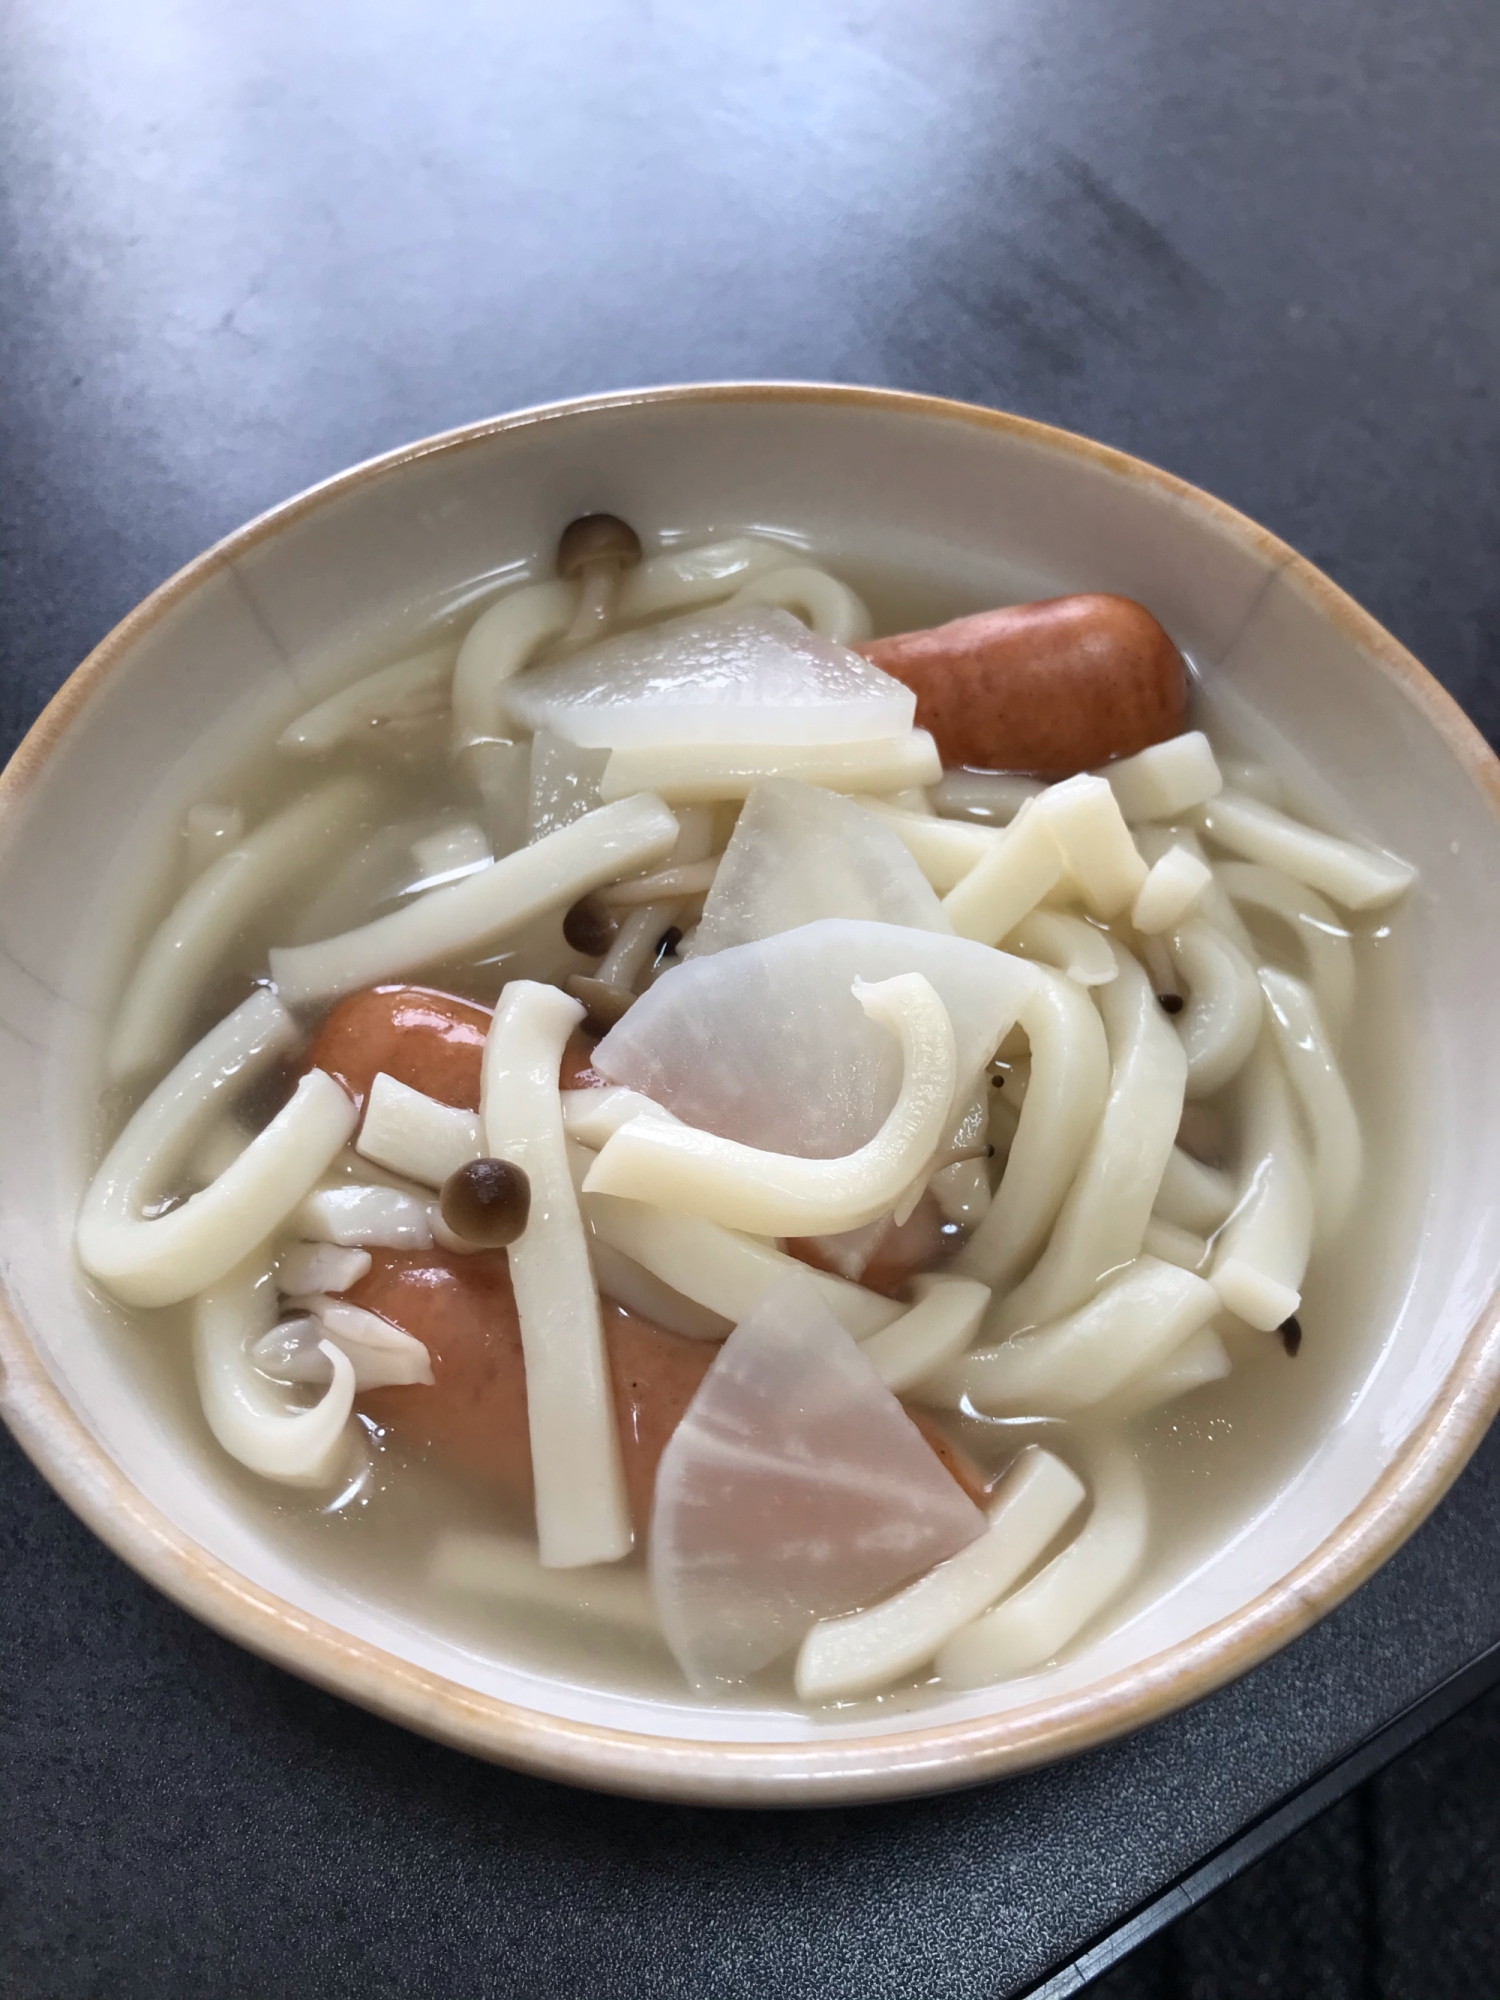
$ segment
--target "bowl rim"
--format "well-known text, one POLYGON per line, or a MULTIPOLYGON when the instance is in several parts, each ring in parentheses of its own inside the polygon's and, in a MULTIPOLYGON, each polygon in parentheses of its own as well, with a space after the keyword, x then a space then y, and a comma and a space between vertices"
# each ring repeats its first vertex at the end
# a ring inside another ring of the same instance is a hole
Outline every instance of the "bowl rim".
MULTIPOLYGON (((1246 1604, 1164 1651, 1073 1692, 1044 1698, 1001 1715, 829 1741, 729 1743, 635 1732, 554 1716, 465 1687, 290 1605, 209 1552, 138 1492, 65 1398, 2 1284, 0 1288, 0 1413, 36 1468, 78 1517, 137 1572, 210 1627, 299 1676, 447 1745, 547 1778, 664 1801, 733 1806, 836 1805, 936 1792, 982 1782, 1080 1752, 1198 1700, 1287 1644, 1340 1602, 1412 1533, 1453 1483, 1500 1404, 1500 1286, 1483 1306, 1431 1402, 1377 1482, 1312 1552, 1246 1604)), ((179 569, 119 622, 57 690, 0 774, 0 848, 12 838, 26 795, 84 707, 147 632, 221 569, 330 503, 429 458, 457 454, 505 433, 634 407, 728 403, 831 404, 967 425, 1060 454, 1143 484, 1203 517, 1299 585, 1405 693, 1500 817, 1500 762, 1457 704, 1399 642, 1313 564, 1241 512, 1151 463, 1069 431, 987 407, 901 391, 819 383, 734 381, 625 390, 538 405, 437 433, 356 464, 255 517, 179 569)))

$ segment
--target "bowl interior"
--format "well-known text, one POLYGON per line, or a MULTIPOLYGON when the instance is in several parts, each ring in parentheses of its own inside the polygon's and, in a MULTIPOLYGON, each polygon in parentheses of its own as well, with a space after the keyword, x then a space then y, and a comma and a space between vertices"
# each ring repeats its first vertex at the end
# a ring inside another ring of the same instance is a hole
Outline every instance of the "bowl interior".
MULTIPOLYGON (((896 398, 745 391, 620 400, 513 420, 345 478, 234 540, 109 642, 107 665, 72 689, 12 770, 0 833, 0 1256, 12 1310, 67 1404, 133 1489, 193 1544, 287 1607, 290 1625, 309 1616, 465 1691, 567 1721, 702 1744, 855 1744, 1086 1696, 1269 1592, 1359 1507, 1428 1410, 1495 1289, 1500 1263, 1500 1053, 1486 1014, 1500 971, 1496 916, 1500 829, 1480 746, 1388 641, 1268 536, 1129 461, 1033 429, 896 398), (1175 1560, 1103 1635, 1048 1672, 992 1690, 892 1702, 812 1719, 766 1703, 711 1708, 615 1685, 433 1631, 369 1589, 327 1571, 306 1545, 243 1505, 240 1489, 164 1372, 75 1276, 71 1224, 99 1134, 98 1040, 127 955, 154 914, 180 815, 253 741, 358 661, 375 663, 438 613, 541 555, 567 517, 602 507, 673 538, 759 527, 808 541, 836 567, 928 577, 942 611, 1075 589, 1119 590, 1152 606, 1205 677, 1230 731, 1251 743, 1269 730, 1315 804, 1417 863, 1423 874, 1398 947, 1377 961, 1378 1004, 1396 1016, 1403 1061, 1375 1082, 1380 1131, 1403 1156, 1387 1165, 1355 1283, 1326 1305, 1329 1358, 1301 1363, 1319 1395, 1282 1393, 1281 1475, 1248 1520, 1210 1505, 1175 1560)), ((67 1446, 18 1425, 56 1478, 67 1446)), ((381 1704, 438 1727, 392 1693, 381 1704)))

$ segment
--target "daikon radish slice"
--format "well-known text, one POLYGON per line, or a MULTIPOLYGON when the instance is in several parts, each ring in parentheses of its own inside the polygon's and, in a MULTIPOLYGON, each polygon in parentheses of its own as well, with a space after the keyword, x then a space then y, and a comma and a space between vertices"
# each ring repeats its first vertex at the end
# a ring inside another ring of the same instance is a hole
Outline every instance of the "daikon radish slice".
POLYGON ((898 1303, 840 1277, 813 1270, 770 1244, 711 1223, 613 1196, 585 1194, 580 1205, 593 1236, 633 1259, 672 1289, 733 1323, 750 1316, 766 1293, 786 1278, 799 1276, 810 1283, 837 1320, 857 1340, 897 1321, 906 1309, 898 1303))
POLYGON ((986 1512, 987 1528, 980 1537, 892 1597, 868 1609, 816 1624, 803 1641, 796 1664, 796 1691, 807 1702, 853 1700, 905 1679, 934 1657, 944 1643, 1001 1597, 1048 1547, 1088 1497, 1081 1480, 1053 1454, 1032 1445, 1022 1451, 986 1512))
POLYGON ((768 777, 794 778, 844 793, 864 793, 932 784, 942 770, 935 743, 927 731, 911 730, 899 735, 837 743, 766 743, 679 744, 612 751, 599 789, 604 800, 619 800, 647 790, 673 804, 712 803, 745 798, 754 784, 768 777))
POLYGON ((1145 1557, 1150 1519, 1143 1474, 1127 1447, 1095 1440, 1085 1467, 1093 1505, 1082 1531, 1031 1580, 948 1641, 937 1654, 937 1677, 951 1687, 977 1687, 1036 1669, 1055 1657, 1125 1589, 1145 1557))
POLYGON ((806 1278, 790 1278, 767 1294, 724 1344, 660 1459, 650 1541, 651 1582, 665 1637, 689 1681, 700 1690, 746 1678, 798 1644, 816 1621, 872 1603, 982 1535, 985 1519, 958 1487, 855 1342, 834 1319, 806 1278))
POLYGON ((598 1294, 570 1168, 559 1100, 559 1074, 564 1045, 584 1013, 580 1005, 556 988, 529 981, 511 981, 501 995, 484 1049, 480 1112, 487 1154, 520 1166, 530 1182, 530 1212, 524 1231, 507 1251, 524 1354, 539 1547, 544 1566, 565 1567, 614 1560, 627 1553, 633 1542, 598 1294))
POLYGON ((903 1078, 895 1104, 876 1134, 855 1152, 830 1160, 770 1152, 691 1127, 647 1118, 634 1118, 607 1142, 585 1180, 584 1190, 644 1199, 755 1233, 803 1236, 855 1228, 901 1206, 905 1194, 926 1174, 951 1115, 956 1083, 956 1043, 948 1013, 927 979, 909 972, 875 984, 855 980, 853 994, 867 1015, 898 1038, 902 1053, 903 1078))
POLYGON ((479 1115, 446 1105, 380 1071, 371 1084, 355 1149, 358 1153, 382 1167, 430 1187, 439 1188, 449 1175, 483 1153, 479 1115))
POLYGON ((316 867, 325 866, 332 850, 352 836, 361 819, 372 809, 377 793, 361 779, 343 778, 323 786, 267 820, 211 864, 186 891, 146 945, 119 1005, 105 1058, 112 1080, 137 1078, 165 1063, 179 1046, 209 977, 248 924, 316 867))
POLYGON ((602 802, 599 789, 608 757, 607 751, 583 749, 546 730, 539 730, 533 738, 530 751, 530 796, 528 838, 531 843, 597 809, 602 802))
POLYGON ((873 1138, 895 1102, 902 1069, 895 1040, 868 1017, 853 997, 853 980, 879 981, 912 971, 927 978, 950 1017, 956 1042, 957 1089, 967 1097, 1025 1001, 1046 975, 1018 960, 967 941, 887 924, 828 919, 688 962, 651 988, 597 1046, 592 1062, 600 1074, 653 1098, 685 1122, 752 1146, 816 1159, 847 1155, 873 1138))
POLYGON ((1168 820, 1215 797, 1223 788, 1224 781, 1207 737, 1200 731, 1188 731, 1100 769, 1098 774, 1108 782, 1126 821, 1168 820))
POLYGON ((532 730, 545 728, 582 747, 616 750, 733 743, 834 744, 894 737, 912 727, 916 695, 847 647, 814 635, 787 611, 772 607, 733 605, 610 638, 556 665, 535 668, 506 683, 502 697, 508 712, 532 730))
POLYGON ((912 1289, 916 1303, 891 1324, 862 1341, 862 1350, 893 1393, 902 1394, 960 1352, 972 1341, 991 1300, 990 1288, 973 1280, 941 1274, 914 1279, 912 1289))
POLYGON ((1152 865, 1135 901, 1131 920, 1136 930, 1151 936, 1175 928, 1199 900, 1212 879, 1212 870, 1182 845, 1175 845, 1152 865))
POLYGON ((380 725, 411 725, 437 718, 446 711, 453 669, 459 648, 451 642, 427 650, 368 675, 325 699, 288 726, 278 739, 277 748, 297 756, 314 757, 324 755, 343 744, 358 741, 380 725))
POLYGON ((1148 869, 1136 847, 1111 788, 1103 778, 1082 774, 1048 788, 1037 800, 1033 811, 1041 815, 1061 846, 1066 862, 1091 914, 1107 921, 1129 909, 1145 882, 1148 869))
POLYGON ((1386 852, 1317 832, 1254 798, 1226 791, 1198 811, 1197 821, 1212 840, 1242 858, 1278 869, 1352 910, 1380 909, 1395 901, 1416 881, 1417 869, 1386 852))
POLYGON ((292 1098, 210 1184, 167 1213, 147 1217, 146 1206, 171 1190, 174 1177, 220 1117, 226 1099, 244 1088, 297 1042, 296 1026, 275 996, 261 988, 190 1050, 136 1111, 104 1159, 85 1197, 77 1226, 77 1252, 84 1267, 125 1303, 152 1306, 175 1303, 219 1281, 280 1225, 341 1151, 358 1117, 351 1099, 331 1077, 317 1069, 302 1078, 292 1098))
POLYGON ((695 935, 694 957, 701 957, 829 917, 882 922, 920 930, 946 931, 950 928, 935 894, 892 827, 854 802, 829 791, 792 780, 773 779, 753 786, 720 862, 695 935))
POLYGON ((660 800, 647 795, 602 808, 455 883, 420 896, 404 908, 344 934, 303 945, 273 949, 270 954, 272 977, 289 1005, 331 999, 489 943, 516 930, 546 910, 564 907, 586 892, 665 857, 677 840, 678 823, 660 800))
POLYGON ((325 1486, 347 1466, 353 1440, 349 1423, 355 1391, 355 1372, 347 1357, 330 1342, 323 1353, 332 1378, 326 1393, 312 1408, 298 1409, 256 1366, 251 1352, 274 1328, 277 1316, 277 1289, 265 1249, 258 1248, 238 1266, 216 1279, 194 1302, 192 1339, 195 1377, 208 1426, 223 1449, 258 1475, 289 1485, 325 1486))
POLYGON ((900 810, 866 795, 859 798, 858 803, 885 821, 915 861, 930 885, 940 895, 946 895, 994 850, 999 836, 994 832, 910 810, 900 810))
POLYGON ((1130 1379, 1159 1363, 1222 1310, 1215 1287, 1190 1272, 1144 1254, 1079 1309, 1049 1325, 950 1362, 921 1385, 921 1400, 958 1407, 965 1399, 984 1412, 1066 1416, 1105 1399, 1130 1379))

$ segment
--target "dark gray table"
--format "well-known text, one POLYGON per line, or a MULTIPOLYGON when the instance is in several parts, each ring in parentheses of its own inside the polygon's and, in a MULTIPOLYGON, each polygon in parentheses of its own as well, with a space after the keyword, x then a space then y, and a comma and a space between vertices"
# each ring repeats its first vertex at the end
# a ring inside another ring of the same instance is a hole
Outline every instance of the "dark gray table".
MULTIPOLYGON (((553 8, 418 0, 6 0, 0 132, 5 267, 0 293, 5 748, 71 666, 146 590, 216 535, 316 477, 409 437, 526 401, 658 379, 788 375, 889 383, 992 402, 1092 433, 1179 471, 1265 520, 1354 590, 1493 730, 1500 721, 1500 416, 1493 385, 1500 302, 1500 13, 1490 0, 1031 0, 765 0, 572 0, 553 8)), ((224 1645, 135 1580, 63 1511, 7 1440, 1 1443, 0 1995, 368 1995, 1003 1996, 1055 1974, 1182 1878, 1202 1886, 1204 1860, 1268 1812, 1263 1841, 1363 1767, 1287 1804, 1341 1758, 1377 1758, 1423 1723, 1400 1712, 1472 1692, 1500 1635, 1500 1438, 1492 1438, 1429 1527, 1340 1613, 1243 1683, 1117 1747, 966 1797, 813 1816, 712 1814, 601 1800, 484 1768, 361 1715, 224 1645)))

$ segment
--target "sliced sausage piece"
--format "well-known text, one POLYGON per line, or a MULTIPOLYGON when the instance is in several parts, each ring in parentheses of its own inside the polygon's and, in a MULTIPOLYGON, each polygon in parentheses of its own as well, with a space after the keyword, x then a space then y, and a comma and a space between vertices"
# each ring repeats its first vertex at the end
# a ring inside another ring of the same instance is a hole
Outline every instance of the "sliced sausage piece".
MULTIPOLYGON (((379 1314, 427 1344, 435 1383, 375 1389, 360 1397, 360 1407, 406 1446, 438 1463, 459 1466, 529 1508, 533 1498, 524 1362, 516 1308, 505 1253, 409 1253, 374 1250, 371 1271, 346 1293, 349 1301, 379 1314)), ((656 1469, 662 1452, 717 1353, 716 1344, 683 1339, 607 1300, 603 1314, 627 1486, 638 1531, 649 1523, 656 1469)))
MULTIPOLYGON (((526 1509, 532 1505, 532 1477, 524 1362, 516 1308, 505 1253, 401 1252, 375 1249, 370 1271, 344 1295, 425 1342, 435 1383, 367 1390, 359 1407, 406 1448, 480 1478, 526 1509)), ((718 1352, 718 1343, 684 1339, 606 1299, 603 1316, 627 1488, 638 1533, 648 1527, 656 1473, 662 1452, 718 1352)), ((983 1475, 923 1412, 913 1417, 951 1474, 970 1495, 983 1492, 983 1475)))
MULTIPOLYGON (((361 1106, 375 1075, 382 1072, 446 1105, 473 1111, 479 1108, 482 1053, 491 1020, 491 1010, 456 996, 420 987, 392 985, 372 988, 353 994, 334 1007, 321 1024, 306 1058, 306 1067, 321 1067, 336 1077, 361 1106)), ((562 1061, 562 1088, 602 1087, 606 1081, 589 1067, 596 1040, 580 1028, 569 1038, 562 1061)))
POLYGON ((944 625, 866 642, 860 649, 872 662, 917 693, 916 723, 933 734, 944 765, 1027 772, 1053 779, 1063 778, 1129 755, 1182 732, 1186 725, 1186 668, 1180 652, 1154 616, 1134 600, 1106 594, 1080 594, 979 613, 944 625))

